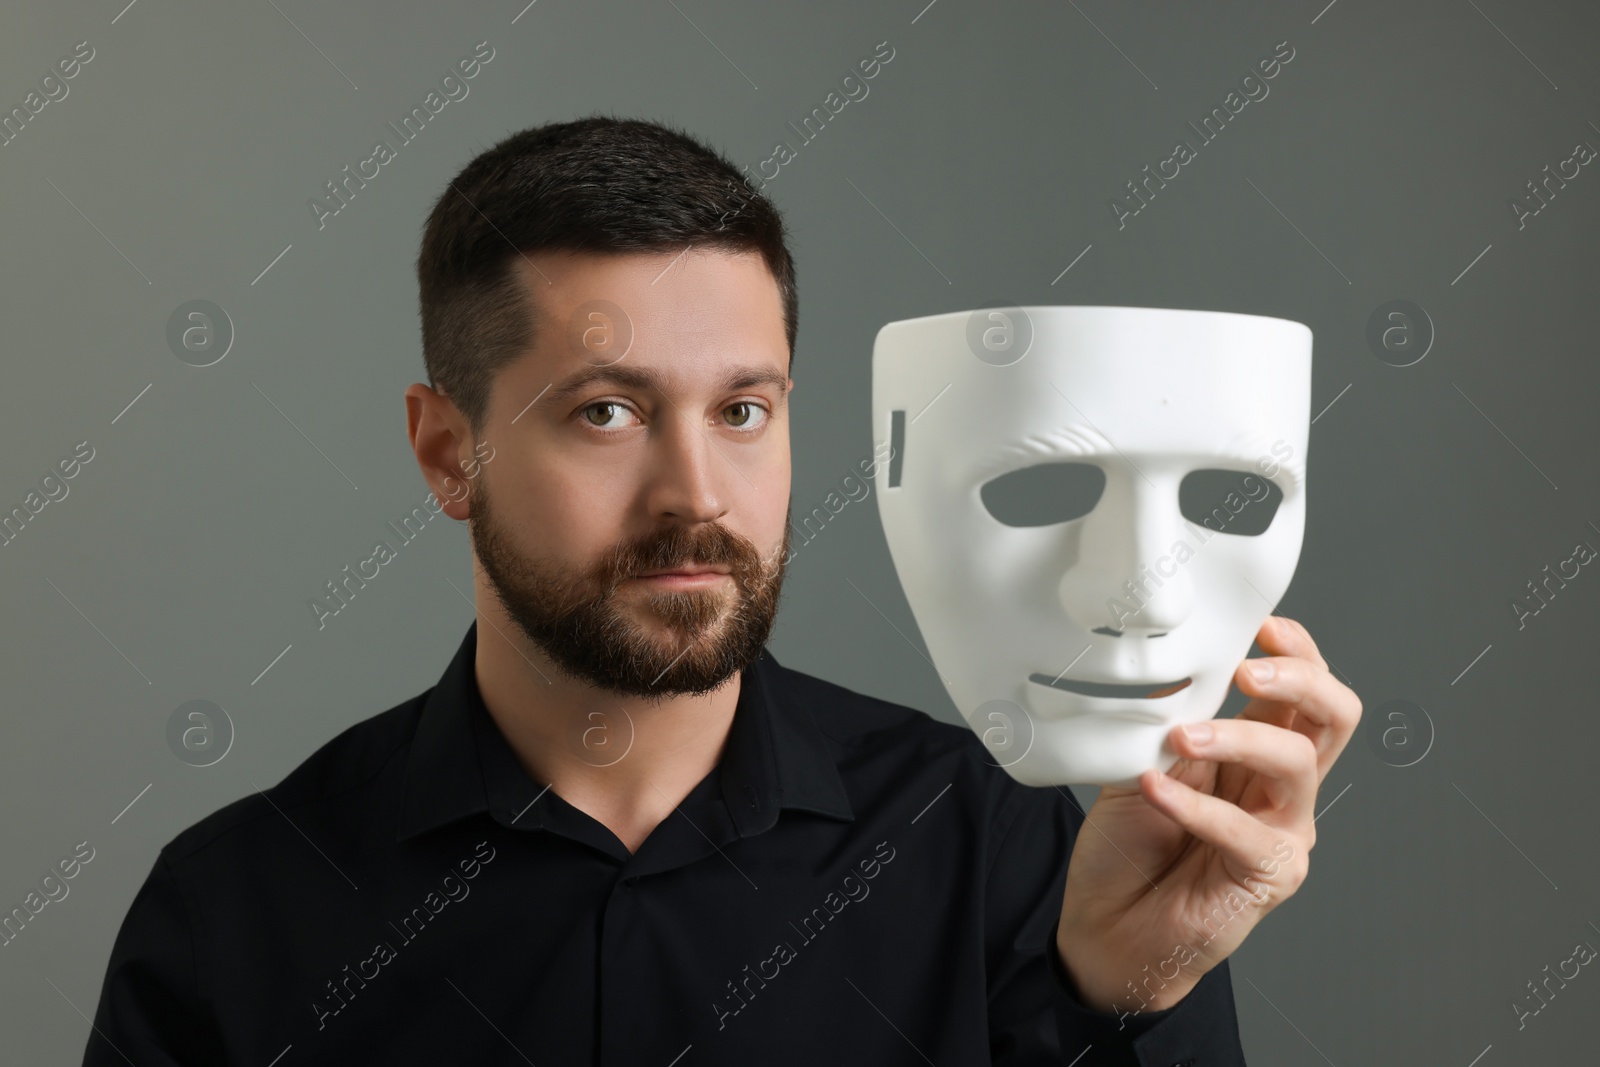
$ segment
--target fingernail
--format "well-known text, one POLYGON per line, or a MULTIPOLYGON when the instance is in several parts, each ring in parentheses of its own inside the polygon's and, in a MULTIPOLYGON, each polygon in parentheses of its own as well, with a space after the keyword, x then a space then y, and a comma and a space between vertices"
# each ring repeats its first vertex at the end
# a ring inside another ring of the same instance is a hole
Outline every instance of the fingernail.
POLYGON ((1247 668, 1254 679, 1259 682, 1269 681, 1275 674, 1275 666, 1270 660, 1262 659, 1254 659, 1247 664, 1247 668))
POLYGON ((1214 730, 1210 722, 1197 722, 1183 725, 1182 729, 1186 739, 1197 744, 1202 744, 1210 740, 1214 734, 1214 730))

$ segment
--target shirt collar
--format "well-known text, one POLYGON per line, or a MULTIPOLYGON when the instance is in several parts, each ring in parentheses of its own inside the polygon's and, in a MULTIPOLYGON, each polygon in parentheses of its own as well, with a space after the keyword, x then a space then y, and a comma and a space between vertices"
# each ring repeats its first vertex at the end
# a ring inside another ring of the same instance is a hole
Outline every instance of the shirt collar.
MULTIPOLYGON (((475 619, 438 683, 424 695, 422 710, 405 763, 397 840, 404 841, 427 830, 477 812, 488 812, 501 823, 527 829, 543 827, 543 806, 531 804, 546 787, 528 776, 482 701, 475 675, 477 624, 475 619)), ((783 676, 786 671, 766 649, 742 672, 740 692, 726 745, 719 766, 722 798, 741 838, 764 832, 775 824, 781 808, 804 810, 853 822, 854 815, 835 759, 813 716, 783 676)))

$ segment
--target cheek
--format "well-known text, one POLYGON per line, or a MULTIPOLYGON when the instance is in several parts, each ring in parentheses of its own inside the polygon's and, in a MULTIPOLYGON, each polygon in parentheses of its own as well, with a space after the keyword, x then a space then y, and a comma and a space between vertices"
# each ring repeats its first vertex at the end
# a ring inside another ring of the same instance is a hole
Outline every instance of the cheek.
POLYGON ((599 482, 586 471, 563 470, 523 458, 515 464, 503 449, 495 462, 480 475, 480 480, 492 475, 491 483, 483 487, 491 493, 493 518, 502 535, 516 547, 519 553, 538 558, 568 561, 590 560, 621 508, 609 498, 603 481, 599 482))
POLYGON ((629 513, 629 499, 604 480, 565 478, 552 482, 531 484, 520 506, 523 529, 519 532, 525 543, 547 555, 575 561, 592 561, 600 553, 614 546, 623 534, 624 516, 629 513))
MULTIPOLYGON (((893 557, 898 573, 905 579, 901 586, 919 626, 947 648, 970 647, 972 627, 976 619, 991 635, 996 627, 1007 633, 1036 629, 1045 618, 1059 619, 1062 605, 1056 593, 1061 575, 1058 568, 1049 572, 1035 543, 1042 540, 1035 532, 1008 528, 994 529, 991 522, 969 522, 943 508, 913 519, 895 531, 893 557)), ((1003 652, 1013 656, 1022 650, 1007 644, 1003 652)), ((985 648, 986 656, 1003 650, 985 648)))
MULTIPOLYGON (((799 522, 801 516, 795 513, 799 505, 793 502, 787 468, 785 468, 782 476, 759 482, 760 492, 756 502, 758 510, 756 520, 760 534, 760 539, 775 545, 781 542, 787 521, 799 522)), ((848 507, 865 507, 866 501, 859 504, 851 502, 848 507)))
POLYGON ((1280 508, 1270 527, 1258 536, 1240 536, 1218 534, 1205 546, 1196 562, 1201 562, 1217 548, 1210 565, 1221 572, 1221 580, 1237 582, 1242 578, 1248 579, 1260 592, 1261 596, 1250 594, 1255 606, 1266 607, 1261 597, 1276 601, 1286 590, 1297 566, 1300 552, 1302 528, 1291 508, 1280 508))
POLYGON ((1256 538, 1216 534, 1183 568, 1194 581, 1194 616, 1203 619, 1229 648, 1240 641, 1248 641, 1286 591, 1292 579, 1298 556, 1297 542, 1269 530, 1256 538))

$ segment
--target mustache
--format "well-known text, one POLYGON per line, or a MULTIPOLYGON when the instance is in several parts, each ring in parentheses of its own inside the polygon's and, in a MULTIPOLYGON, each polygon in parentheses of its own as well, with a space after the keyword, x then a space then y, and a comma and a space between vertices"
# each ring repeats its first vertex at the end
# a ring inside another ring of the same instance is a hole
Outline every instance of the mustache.
MULTIPOLYGON (((569 572, 568 579, 582 584, 586 575, 589 585, 614 593, 621 583, 645 571, 671 570, 689 566, 727 566, 737 584, 749 590, 770 570, 780 572, 789 555, 791 508, 785 517, 784 535, 768 561, 753 542, 719 522, 671 525, 657 528, 634 540, 624 540, 587 568, 569 572)), ((473 520, 492 521, 488 489, 483 478, 470 483, 467 494, 470 504, 469 525, 478 526, 473 520)))
POLYGON ((638 540, 619 545, 600 566, 607 584, 613 586, 641 572, 675 569, 690 566, 728 566, 736 577, 755 572, 761 565, 760 553, 750 541, 719 524, 713 523, 694 528, 676 525, 656 531, 638 540))

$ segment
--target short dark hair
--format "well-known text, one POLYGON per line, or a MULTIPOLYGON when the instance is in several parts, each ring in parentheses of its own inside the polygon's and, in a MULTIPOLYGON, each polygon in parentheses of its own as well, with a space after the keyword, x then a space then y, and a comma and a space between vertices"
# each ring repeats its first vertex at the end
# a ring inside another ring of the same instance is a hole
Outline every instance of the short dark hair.
POLYGON ((469 421, 474 436, 482 436, 494 374, 531 347, 536 322, 514 263, 519 254, 549 249, 616 254, 681 250, 690 246, 761 254, 780 291, 791 367, 797 328, 797 290, 785 226, 777 208, 725 156, 681 130, 652 121, 598 115, 530 128, 511 135, 470 161, 437 199, 427 219, 417 261, 423 353, 430 385, 450 397, 469 421))

